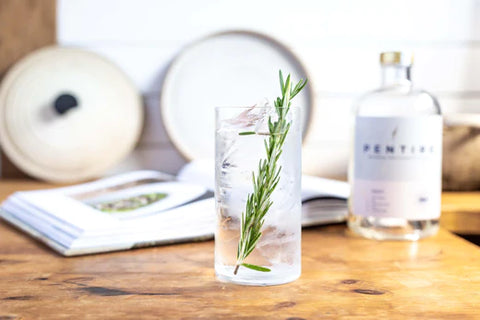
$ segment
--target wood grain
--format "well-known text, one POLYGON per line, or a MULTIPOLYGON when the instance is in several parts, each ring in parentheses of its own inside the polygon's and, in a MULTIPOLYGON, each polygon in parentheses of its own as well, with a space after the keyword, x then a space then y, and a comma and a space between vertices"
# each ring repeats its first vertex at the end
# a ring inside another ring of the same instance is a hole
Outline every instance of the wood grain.
MULTIPOLYGON (((30 52, 47 45, 51 45, 56 43, 56 0, 0 0, 0 80, 14 63, 30 52)), ((27 176, 13 165, 7 157, 2 152, 1 165, 2 177, 17 178, 24 178, 27 176)))
POLYGON ((444 192, 442 195, 442 207, 441 226, 452 232, 465 235, 480 235, 480 192, 444 192))
MULTIPOLYGON (((437 236, 417 242, 381 242, 354 237, 341 225, 305 229, 302 238, 302 278, 290 284, 272 287, 247 287, 221 283, 215 280, 213 268, 213 242, 184 244, 73 258, 60 257, 47 248, 2 222, 0 228, 0 319, 120 319, 302 319, 335 318, 375 319, 379 318, 398 319, 422 318, 441 319, 478 319, 478 303, 480 299, 480 249, 442 229, 437 236)), ((0 200, 15 190, 40 188, 48 185, 33 182, 23 183, 4 183, 0 184, 0 200)))

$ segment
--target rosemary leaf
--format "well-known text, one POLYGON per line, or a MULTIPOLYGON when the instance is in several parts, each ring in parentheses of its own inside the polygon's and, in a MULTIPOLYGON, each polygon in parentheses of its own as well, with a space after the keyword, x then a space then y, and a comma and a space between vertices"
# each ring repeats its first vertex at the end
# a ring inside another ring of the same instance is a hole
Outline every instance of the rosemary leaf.
POLYGON ((272 271, 268 268, 255 265, 251 264, 243 263, 241 265, 250 269, 251 269, 258 271, 265 272, 269 272, 272 271))
MULTIPOLYGON (((265 222, 264 218, 273 204, 270 198, 280 180, 280 175, 282 168, 277 163, 282 153, 282 148, 290 128, 291 124, 286 118, 291 106, 291 99, 297 95, 307 84, 307 79, 301 79, 292 89, 291 78, 289 74, 285 80, 281 71, 279 71, 279 75, 280 87, 282 95, 274 101, 277 118, 274 122, 270 116, 268 120, 269 137, 264 140, 266 159, 259 159, 258 173, 252 172, 253 193, 248 195, 245 210, 242 214, 240 236, 237 248, 237 261, 233 274, 237 274, 239 267, 242 266, 256 271, 267 272, 271 271, 270 269, 263 267, 246 263, 244 261, 250 254, 254 250, 262 235, 261 230, 265 222)), ((238 135, 244 135, 255 134, 255 132, 242 132, 238 135)))
POLYGON ((240 135, 252 135, 257 133, 253 131, 245 131, 247 132, 243 132, 237 133, 240 135))

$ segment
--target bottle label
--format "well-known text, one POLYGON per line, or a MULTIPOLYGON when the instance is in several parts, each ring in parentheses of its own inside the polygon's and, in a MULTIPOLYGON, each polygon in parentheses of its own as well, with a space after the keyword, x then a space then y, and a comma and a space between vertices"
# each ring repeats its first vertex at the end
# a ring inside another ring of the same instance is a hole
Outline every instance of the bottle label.
POLYGON ((423 220, 439 218, 441 201, 441 177, 442 137, 443 124, 441 115, 430 115, 414 117, 363 117, 357 116, 355 128, 354 163, 354 174, 352 194, 352 208, 355 215, 366 216, 401 218, 412 220, 423 220))

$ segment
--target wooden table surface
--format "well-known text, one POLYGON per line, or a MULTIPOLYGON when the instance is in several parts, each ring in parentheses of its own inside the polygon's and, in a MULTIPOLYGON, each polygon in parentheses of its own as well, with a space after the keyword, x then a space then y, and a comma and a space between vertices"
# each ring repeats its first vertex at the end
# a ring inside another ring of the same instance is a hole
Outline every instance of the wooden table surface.
MULTIPOLYGON (((341 225, 305 229, 302 238, 302 277, 291 284, 271 287, 247 287, 217 282, 214 277, 213 262, 213 241, 184 244, 65 259, 5 223, 0 222, 0 319, 152 319, 291 319, 348 318, 363 319, 394 318, 473 319, 480 319, 480 248, 443 229, 434 237, 417 242, 381 242, 368 240, 353 236, 341 225)), ((42 183, 2 182, 0 186, 0 199, 14 190, 46 187, 42 183)))

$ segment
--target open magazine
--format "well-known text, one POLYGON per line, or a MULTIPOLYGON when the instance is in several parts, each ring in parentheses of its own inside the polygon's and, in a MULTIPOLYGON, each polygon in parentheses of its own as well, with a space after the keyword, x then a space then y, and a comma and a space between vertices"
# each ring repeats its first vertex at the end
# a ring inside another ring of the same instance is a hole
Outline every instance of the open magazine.
MULTIPOLYGON (((215 228, 215 201, 213 197, 213 174, 208 167, 200 162, 185 165, 177 177, 154 171, 136 171, 74 186, 45 190, 15 192, 2 205, 0 214, 2 218, 66 256, 78 255, 128 249, 161 244, 208 239, 213 236, 215 228)), ((313 177, 304 176, 302 184, 302 224, 305 226, 344 221, 347 211, 346 199, 349 192, 347 183, 313 177)))

